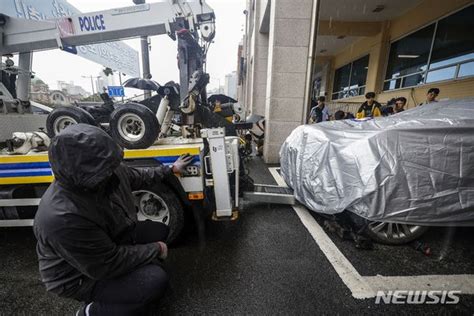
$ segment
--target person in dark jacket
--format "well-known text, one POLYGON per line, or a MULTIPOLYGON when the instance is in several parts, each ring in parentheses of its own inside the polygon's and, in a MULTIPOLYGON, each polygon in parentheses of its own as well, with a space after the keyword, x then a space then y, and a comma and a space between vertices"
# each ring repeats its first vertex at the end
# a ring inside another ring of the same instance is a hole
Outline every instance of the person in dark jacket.
POLYGON ((317 98, 317 103, 313 103, 313 100, 312 103, 312 107, 310 113, 310 118, 309 122, 310 124, 314 123, 318 123, 329 120, 330 115, 328 107, 325 104, 325 96, 321 96, 317 98))
POLYGON ((404 97, 400 97, 396 98, 396 99, 394 111, 395 113, 399 113, 404 111, 405 110, 404 108, 407 102, 407 99, 404 97))
POLYGON ((419 106, 437 102, 439 101, 436 99, 440 93, 440 89, 438 88, 430 88, 428 91, 426 96, 426 100, 422 103, 419 104, 419 106))
POLYGON ((360 119, 368 117, 378 117, 382 115, 381 110, 381 104, 376 101, 375 100, 375 93, 373 92, 369 92, 365 94, 365 96, 367 100, 361 105, 356 115, 356 119, 360 119))
POLYGON ((41 278, 47 290, 60 296, 85 302, 78 315, 134 315, 142 313, 150 302, 162 296, 167 286, 168 278, 164 270, 154 262, 158 259, 165 259, 167 255, 167 246, 164 242, 168 234, 168 227, 161 223, 148 221, 138 223, 132 191, 152 186, 168 177, 174 177, 173 172, 181 172, 190 161, 189 157, 182 157, 171 167, 163 166, 146 169, 134 169, 122 163, 123 151, 104 130, 90 125, 78 124, 67 128, 53 139, 49 149, 49 159, 55 179, 42 197, 34 222, 34 232, 38 241, 37 248, 41 278))

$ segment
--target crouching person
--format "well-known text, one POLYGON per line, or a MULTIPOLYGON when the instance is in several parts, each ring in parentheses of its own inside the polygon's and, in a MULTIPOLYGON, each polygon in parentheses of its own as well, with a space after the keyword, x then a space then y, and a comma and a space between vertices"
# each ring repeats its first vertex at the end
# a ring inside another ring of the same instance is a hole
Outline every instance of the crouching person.
POLYGON ((62 297, 71 298, 84 302, 77 315, 135 315, 144 313, 149 303, 160 298, 167 288, 168 276, 160 266, 154 263, 158 259, 166 259, 168 250, 165 243, 168 233, 168 227, 163 224, 149 221, 138 222, 132 191, 151 186, 169 176, 173 177, 173 172, 181 172, 190 161, 189 157, 181 157, 171 168, 165 166, 140 170, 128 167, 122 163, 123 151, 108 134, 99 128, 82 124, 77 124, 66 129, 53 139, 49 151, 49 158, 55 179, 43 196, 35 218, 34 231, 38 241, 37 248, 41 278, 47 290, 62 297))

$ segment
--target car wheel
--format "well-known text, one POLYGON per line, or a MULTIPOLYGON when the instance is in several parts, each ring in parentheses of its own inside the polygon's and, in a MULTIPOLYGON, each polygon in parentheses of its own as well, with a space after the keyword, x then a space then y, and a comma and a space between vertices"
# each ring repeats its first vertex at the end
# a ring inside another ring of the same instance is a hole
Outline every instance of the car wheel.
POLYGON ((157 118, 150 109, 140 104, 129 103, 118 107, 112 112, 109 126, 111 135, 122 147, 130 149, 142 149, 151 146, 157 139, 160 128, 157 118))
POLYGON ((394 245, 399 245, 408 243, 417 239, 423 235, 430 227, 423 226, 404 224, 395 223, 379 222, 370 222, 366 230, 368 236, 375 241, 383 244, 394 245))
POLYGON ((142 190, 133 192, 135 199, 135 203, 137 210, 137 216, 139 221, 150 220, 163 223, 169 227, 169 234, 167 240, 168 244, 177 240, 183 230, 184 224, 185 223, 184 210, 180 201, 174 192, 166 188, 160 187, 161 188, 142 190))
POLYGON ((71 125, 82 123, 93 125, 97 125, 95 121, 91 114, 84 110, 80 108, 70 106, 72 107, 59 107, 53 110, 48 116, 46 121, 46 125, 47 133, 50 137, 54 137, 67 127, 71 125))

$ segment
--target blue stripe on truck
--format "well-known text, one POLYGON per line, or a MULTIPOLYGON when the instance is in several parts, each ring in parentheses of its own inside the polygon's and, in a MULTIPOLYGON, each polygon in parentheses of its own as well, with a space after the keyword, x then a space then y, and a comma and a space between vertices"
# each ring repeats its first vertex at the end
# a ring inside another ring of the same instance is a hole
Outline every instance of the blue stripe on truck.
POLYGON ((5 170, 0 170, 0 178, 18 177, 39 176, 51 176, 52 174, 51 168, 38 168, 34 169, 27 169, 5 170))
POLYGON ((34 162, 32 163, 6 163, 4 164, 0 163, 0 170, 23 169, 27 169, 44 168, 50 168, 50 166, 49 162, 34 162))
MULTIPOLYGON (((49 162, 35 162, 33 163, 12 163, 0 164, 0 178, 15 177, 42 176, 51 176, 52 173, 49 162)), ((154 159, 160 162, 165 165, 169 165, 175 162, 180 156, 170 156, 168 157, 154 157, 154 159)), ((200 159, 198 155, 193 157, 192 164, 200 167, 200 159)), ((133 159, 136 160, 142 160, 140 159, 133 159)), ((141 159, 147 159, 146 157, 141 159)))

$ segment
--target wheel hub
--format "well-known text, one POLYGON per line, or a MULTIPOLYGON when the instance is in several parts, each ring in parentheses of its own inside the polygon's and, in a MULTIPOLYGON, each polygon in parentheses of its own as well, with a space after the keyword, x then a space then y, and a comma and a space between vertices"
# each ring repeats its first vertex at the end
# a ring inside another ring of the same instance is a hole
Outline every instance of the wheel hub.
POLYGON ((374 222, 369 225, 369 228, 375 233, 384 238, 393 239, 400 239, 408 237, 412 235, 418 230, 420 226, 404 224, 391 223, 383 222, 374 222))
POLYGON ((54 122, 53 131, 54 129, 55 134, 57 134, 59 133, 66 128, 71 125, 77 124, 77 121, 73 118, 69 116, 59 116, 54 122))
POLYGON ((128 141, 138 141, 144 136, 145 132, 145 125, 142 119, 137 115, 133 113, 127 113, 120 117, 118 121, 118 125, 119 129, 118 130, 121 137, 128 141))
POLYGON ((141 191, 137 192, 134 192, 136 199, 136 205, 138 209, 138 216, 139 220, 144 220, 148 219, 154 221, 160 222, 169 225, 170 216, 170 212, 168 207, 163 199, 154 193, 147 191, 141 191))

